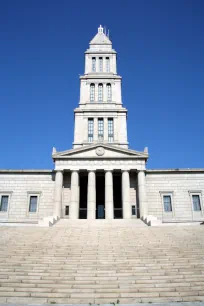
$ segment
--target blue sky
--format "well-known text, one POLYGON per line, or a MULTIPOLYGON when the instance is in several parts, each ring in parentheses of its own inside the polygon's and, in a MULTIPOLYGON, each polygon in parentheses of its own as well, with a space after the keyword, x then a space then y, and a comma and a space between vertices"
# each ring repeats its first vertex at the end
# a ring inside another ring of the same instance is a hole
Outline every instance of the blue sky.
POLYGON ((84 52, 88 47, 88 43, 96 33, 99 23, 109 28, 113 46, 118 53, 118 72, 123 78, 123 103, 128 109, 128 136, 131 149, 142 150, 148 145, 150 157, 147 166, 149 168, 179 168, 204 167, 204 119, 204 0, 105 0, 100 2, 79 0, 74 1, 62 0, 0 0, 0 7, 0 112, 1 116, 0 125, 0 169, 53 168, 51 154, 53 145, 59 150, 66 150, 71 148, 73 140, 73 125, 74 121, 73 110, 79 103, 79 75, 84 73, 84 52))

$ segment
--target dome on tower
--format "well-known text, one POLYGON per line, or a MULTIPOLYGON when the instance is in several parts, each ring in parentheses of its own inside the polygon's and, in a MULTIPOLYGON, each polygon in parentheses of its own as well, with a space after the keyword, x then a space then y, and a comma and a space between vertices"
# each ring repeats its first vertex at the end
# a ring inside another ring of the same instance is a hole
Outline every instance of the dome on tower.
POLYGON ((102 26, 100 25, 99 29, 98 27, 98 32, 90 42, 90 45, 104 45, 104 44, 108 45, 112 45, 112 44, 109 38, 104 32, 104 30, 102 26))

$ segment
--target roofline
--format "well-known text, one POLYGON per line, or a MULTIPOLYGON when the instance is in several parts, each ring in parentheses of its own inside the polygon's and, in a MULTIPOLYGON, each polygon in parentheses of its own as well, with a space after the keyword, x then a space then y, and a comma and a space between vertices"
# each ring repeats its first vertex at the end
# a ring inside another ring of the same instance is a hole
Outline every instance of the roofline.
POLYGON ((172 174, 177 173, 204 173, 204 168, 177 168, 173 169, 146 169, 146 173, 149 174, 155 174, 159 173, 157 174, 167 173, 171 174, 172 172, 172 174))
POLYGON ((84 54, 99 54, 97 55, 104 54, 117 54, 117 53, 114 49, 108 50, 101 51, 103 50, 100 51, 88 49, 88 50, 85 51, 84 54))
POLYGON ((19 174, 30 173, 47 174, 45 173, 50 174, 54 172, 54 170, 46 169, 0 169, 0 174, 3 173, 14 173, 19 174))
POLYGON ((148 159, 148 156, 138 156, 122 157, 103 157, 105 156, 99 157, 79 157, 75 158, 77 157, 67 156, 69 157, 62 156, 56 157, 54 156, 52 157, 53 161, 60 160, 134 160, 132 159, 137 160, 139 159, 146 160, 148 159))

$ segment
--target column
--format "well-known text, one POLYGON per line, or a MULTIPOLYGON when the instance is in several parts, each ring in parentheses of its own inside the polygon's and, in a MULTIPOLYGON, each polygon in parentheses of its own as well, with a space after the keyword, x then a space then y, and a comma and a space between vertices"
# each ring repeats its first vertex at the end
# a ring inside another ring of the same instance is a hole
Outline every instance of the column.
POLYGON ((79 175, 78 171, 75 170, 71 172, 71 188, 70 205, 69 218, 72 219, 78 219, 79 217, 79 175))
POLYGON ((94 141, 95 143, 98 142, 98 118, 95 117, 94 120, 94 133, 93 131, 94 135, 93 134, 94 137, 94 141))
POLYGON ((108 170, 105 173, 105 218, 108 219, 113 219, 114 217, 114 213, 113 215, 114 210, 113 197, 113 175, 112 171, 108 170))
POLYGON ((105 83, 103 83, 103 101, 106 102, 107 102, 107 86, 106 88, 107 84, 105 83))
POLYGON ((104 142, 108 142, 108 118, 105 117, 104 120, 104 142))
POLYGON ((63 175, 63 171, 57 171, 55 175, 55 188, 54 205, 54 215, 60 217, 61 217, 62 203, 62 193, 63 175))
POLYGON ((98 83, 95 83, 95 103, 99 102, 98 101, 98 83))
POLYGON ((123 211, 123 219, 130 219, 131 217, 131 208, 129 199, 130 189, 130 183, 129 172, 126 170, 125 169, 122 173, 122 193, 123 211))
POLYGON ((86 117, 84 117, 83 122, 84 126, 83 124, 84 137, 83 137, 85 142, 88 142, 88 118, 86 117))
POLYGON ((138 172, 138 189, 139 201, 140 213, 140 217, 144 217, 148 215, 148 212, 146 200, 146 186, 145 171, 143 170, 138 172))
POLYGON ((87 219, 95 219, 96 213, 96 176, 95 171, 92 171, 92 170, 88 172, 88 180, 87 197, 87 219))
POLYGON ((118 140, 118 134, 117 136, 118 129, 117 124, 118 118, 116 117, 114 118, 113 119, 113 126, 114 138, 114 142, 117 142, 118 140))

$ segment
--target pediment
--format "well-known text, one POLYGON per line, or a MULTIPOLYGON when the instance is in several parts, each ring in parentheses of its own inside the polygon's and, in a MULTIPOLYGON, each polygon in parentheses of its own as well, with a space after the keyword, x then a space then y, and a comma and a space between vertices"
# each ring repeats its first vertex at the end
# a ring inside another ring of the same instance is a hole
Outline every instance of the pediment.
POLYGON ((137 159, 145 159, 145 161, 148 157, 148 153, 144 152, 140 152, 133 150, 121 148, 113 145, 95 144, 93 145, 88 145, 80 148, 59 152, 54 152, 52 156, 54 160, 59 159, 84 159, 82 158, 89 159, 110 159, 125 158, 130 159, 128 158, 137 159))

